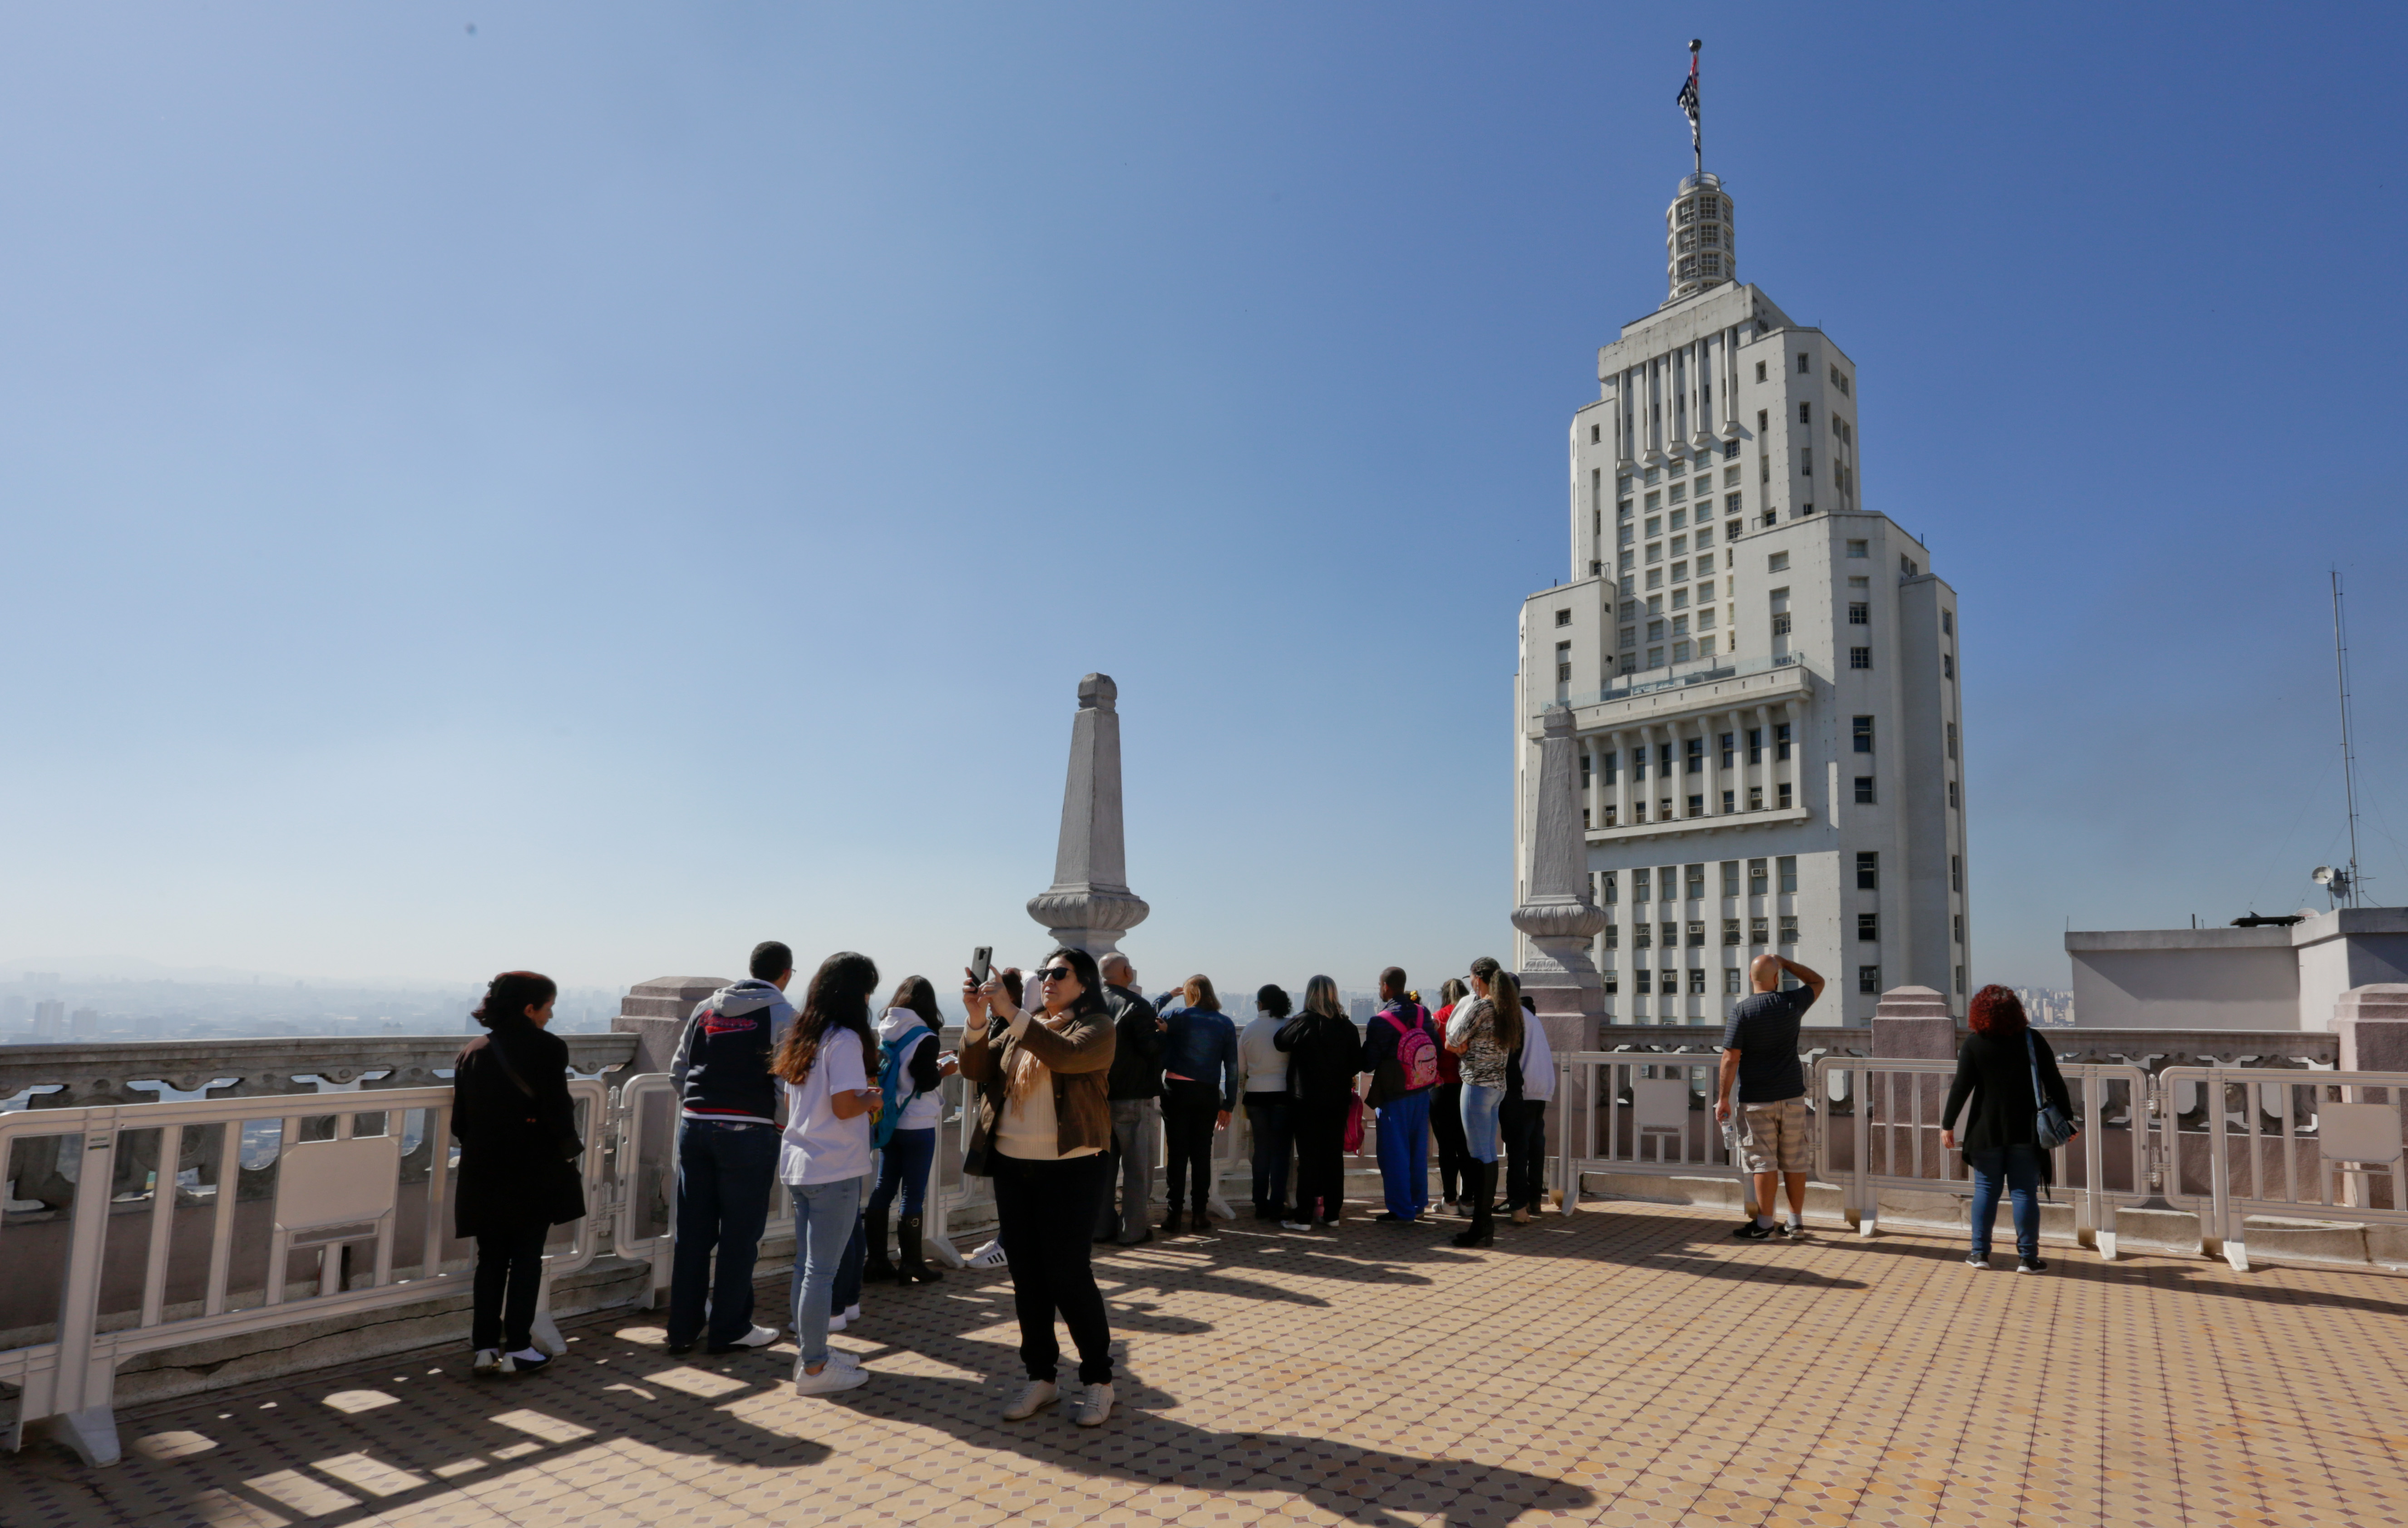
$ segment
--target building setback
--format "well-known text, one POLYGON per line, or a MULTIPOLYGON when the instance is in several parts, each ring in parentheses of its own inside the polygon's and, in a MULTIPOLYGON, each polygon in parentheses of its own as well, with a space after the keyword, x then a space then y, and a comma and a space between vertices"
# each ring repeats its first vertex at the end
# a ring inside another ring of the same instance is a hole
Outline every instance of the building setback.
POLYGON ((1915 984, 1945 992, 1961 1016, 1972 947, 1967 895, 1956 599, 1918 539, 1858 500, 1856 365, 1819 330, 1796 324, 1756 286, 1737 282, 1733 202, 1716 176, 1687 176, 1666 214, 1669 299, 1598 352, 1599 399, 1574 413, 1570 434, 1570 581, 1524 601, 1515 691, 1517 895, 1527 886, 1541 715, 1556 705, 1575 713, 1591 893, 1612 918, 1596 945, 1612 1023, 1715 1024, 1742 991, 1748 958, 1773 951, 1821 972, 1830 983, 1811 1021, 1866 1024, 1883 988, 1915 984))

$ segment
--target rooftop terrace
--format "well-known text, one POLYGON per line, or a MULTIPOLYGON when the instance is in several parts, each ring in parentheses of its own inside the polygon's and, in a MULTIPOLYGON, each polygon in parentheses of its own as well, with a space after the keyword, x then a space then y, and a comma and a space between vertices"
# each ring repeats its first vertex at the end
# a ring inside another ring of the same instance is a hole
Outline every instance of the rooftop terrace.
POLYGON ((66 1525, 579 1524, 1324 1522, 2315 1523, 2399 1521, 2408 1468, 2408 1281, 2381 1271, 2272 1265, 2244 1275, 2206 1259, 2046 1249, 2052 1270, 2037 1278, 1967 1269, 1960 1240, 1928 1232, 1859 1240, 1833 1223, 1805 1246, 1733 1243, 1721 1214, 1615 1201, 1500 1232, 1494 1250, 1457 1252, 1432 1231, 1376 1226, 1359 1200, 1339 1235, 1293 1235, 1246 1221, 1098 1259, 1125 1361, 1115 1419, 1092 1433, 1050 1414, 1019 1425, 997 1420, 1017 1341, 1006 1275, 956 1273, 933 1289, 870 1289, 866 1319, 835 1340, 865 1355, 873 1382, 837 1399, 796 1399, 782 1383, 793 1349, 724 1359, 670 1358, 652 1315, 620 1310, 565 1323, 570 1352, 547 1375, 472 1382, 461 1347, 431 1349, 124 1410, 125 1463, 95 1470, 53 1449, 0 1456, 0 1522, 66 1525))

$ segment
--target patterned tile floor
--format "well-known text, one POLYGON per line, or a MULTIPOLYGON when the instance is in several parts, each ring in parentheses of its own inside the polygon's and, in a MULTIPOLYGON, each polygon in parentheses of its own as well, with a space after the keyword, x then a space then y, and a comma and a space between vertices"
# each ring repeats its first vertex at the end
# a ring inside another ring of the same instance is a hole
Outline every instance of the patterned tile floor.
POLYGON ((870 1290, 867 1319, 838 1340, 865 1355, 873 1382, 838 1399, 796 1399, 781 1383, 792 1357, 669 1358, 650 1316, 623 1313, 573 1325, 569 1357, 525 1381, 471 1381, 462 1351, 435 1350, 157 1405, 122 1418, 127 1462, 90 1471, 59 1451, 0 1457, 0 1524, 491 1528, 858 1524, 1641 1523, 2408 1523, 2408 1281, 2395 1276, 2142 1257, 2114 1264, 2059 1247, 2045 1276, 1969 1271, 1958 1245, 1934 1236, 1821 1232, 1807 1245, 1738 1244, 1706 1213, 1615 1204, 1526 1229, 1502 1226, 1496 1249, 1459 1253, 1431 1231, 1350 1220, 1339 1234, 1286 1234, 1251 1222, 1117 1253, 1098 1262, 1125 1356, 1118 1415, 1095 1432, 1051 1414, 1012 1425, 996 1414, 1017 1365, 1004 1276, 955 1275, 933 1289, 870 1290))

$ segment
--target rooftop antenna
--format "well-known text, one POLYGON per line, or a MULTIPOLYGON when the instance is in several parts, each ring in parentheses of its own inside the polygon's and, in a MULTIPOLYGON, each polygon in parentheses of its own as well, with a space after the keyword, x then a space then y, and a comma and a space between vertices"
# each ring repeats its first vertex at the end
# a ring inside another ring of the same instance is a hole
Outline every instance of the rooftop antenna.
POLYGON ((2359 880, 2358 852, 2358 817, 2355 796, 2350 691, 2347 668, 2343 584, 2336 568, 2330 571, 2332 594, 2345 805, 2351 856, 2345 868, 2336 868, 2329 887, 2339 904, 2353 907, 2359 905, 2359 880))
POLYGON ((1702 164, 1698 63, 1698 57, 1702 45, 1701 39, 1693 38, 1688 46, 1693 58, 1691 70, 1676 102, 1683 109, 1691 124, 1696 172, 1702 184, 1702 164))

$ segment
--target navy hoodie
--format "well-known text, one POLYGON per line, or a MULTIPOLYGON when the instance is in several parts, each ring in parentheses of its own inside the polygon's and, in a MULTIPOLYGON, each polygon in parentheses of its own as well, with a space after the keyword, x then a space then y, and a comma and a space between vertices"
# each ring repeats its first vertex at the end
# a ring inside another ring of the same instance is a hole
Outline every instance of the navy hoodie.
POLYGON ((795 1016, 795 1011, 774 983, 749 978, 719 990, 695 1007, 670 1070, 687 1119, 749 1124, 775 1125, 776 1082, 769 1069, 774 1039, 795 1016))

